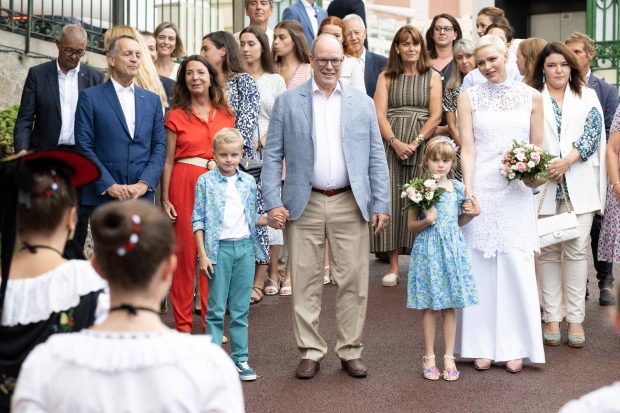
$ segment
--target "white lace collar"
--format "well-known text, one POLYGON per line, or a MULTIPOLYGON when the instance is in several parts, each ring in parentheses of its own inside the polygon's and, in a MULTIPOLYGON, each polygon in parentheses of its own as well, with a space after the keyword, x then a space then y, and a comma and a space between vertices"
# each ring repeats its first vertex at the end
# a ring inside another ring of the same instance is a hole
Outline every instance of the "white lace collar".
POLYGON ((75 333, 52 335, 45 345, 52 355, 66 362, 97 371, 112 373, 131 370, 138 370, 167 365, 175 365, 185 360, 195 358, 197 354, 210 353, 209 346, 215 346, 211 341, 211 337, 206 335, 194 336, 181 333, 170 329, 153 332, 108 332, 85 330, 75 333))
POLYGON ((107 283, 94 269, 89 261, 81 260, 70 260, 43 274, 32 278, 8 280, 2 317, 0 325, 7 327, 29 324, 47 320, 51 314, 70 309, 78 305, 81 297, 95 291, 107 290, 107 283))

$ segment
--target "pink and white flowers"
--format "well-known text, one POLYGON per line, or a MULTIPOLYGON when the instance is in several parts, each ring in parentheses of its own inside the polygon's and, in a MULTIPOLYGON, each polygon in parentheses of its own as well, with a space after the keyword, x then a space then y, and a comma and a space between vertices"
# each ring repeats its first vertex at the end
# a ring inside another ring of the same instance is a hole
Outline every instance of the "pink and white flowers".
POLYGON ((510 181, 517 180, 534 180, 548 177, 547 167, 553 159, 552 155, 540 148, 532 144, 513 140, 511 147, 503 156, 500 170, 500 174, 505 177, 510 181))
POLYGON ((404 210, 406 211, 410 208, 417 208, 421 210, 427 210, 437 203, 440 199, 441 194, 446 190, 443 188, 439 187, 438 183, 440 176, 427 173, 423 176, 419 178, 415 178, 402 186, 401 198, 405 200, 404 210))

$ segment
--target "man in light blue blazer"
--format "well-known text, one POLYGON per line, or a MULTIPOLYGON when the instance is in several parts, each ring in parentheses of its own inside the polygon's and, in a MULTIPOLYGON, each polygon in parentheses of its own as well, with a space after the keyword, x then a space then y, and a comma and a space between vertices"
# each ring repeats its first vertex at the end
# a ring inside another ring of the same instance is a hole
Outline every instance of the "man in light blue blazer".
POLYGON ((321 23, 327 16, 327 12, 316 4, 314 0, 298 0, 297 2, 292 4, 284 10, 281 20, 297 20, 302 26, 309 46, 310 48, 318 32, 318 29, 321 23))
POLYGON ((344 369, 353 377, 366 377, 367 368, 361 358, 362 346, 361 338, 365 320, 369 272, 369 245, 368 220, 378 234, 389 223, 390 209, 389 174, 373 101, 363 93, 338 81, 344 56, 341 43, 330 35, 321 35, 315 41, 312 50, 313 79, 282 94, 275 103, 269 126, 262 175, 263 198, 271 226, 281 228, 285 225, 292 277, 294 328, 301 359, 295 375, 303 380, 314 377, 328 348, 318 330, 323 287, 323 252, 327 236, 333 259, 333 275, 339 288, 336 307, 337 331, 336 352, 344 369), (281 191, 282 162, 286 158, 286 180, 281 191))
POLYGON ((101 171, 101 178, 84 188, 82 199, 83 209, 88 213, 97 206, 112 200, 126 200, 140 197, 150 200, 154 199, 154 190, 162 173, 166 152, 165 132, 163 124, 163 111, 159 96, 134 84, 134 78, 137 74, 141 59, 150 57, 140 55, 138 42, 133 37, 121 36, 112 41, 108 56, 109 72, 112 78, 103 84, 82 91, 79 96, 75 122, 75 133, 77 150, 95 162, 101 171))

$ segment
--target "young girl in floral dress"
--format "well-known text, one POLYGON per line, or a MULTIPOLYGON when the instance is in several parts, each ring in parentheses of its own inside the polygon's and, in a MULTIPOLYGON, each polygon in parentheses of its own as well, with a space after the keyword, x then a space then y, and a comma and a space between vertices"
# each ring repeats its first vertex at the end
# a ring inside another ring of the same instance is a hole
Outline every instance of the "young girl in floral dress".
POLYGON ((456 318, 455 309, 477 304, 478 298, 474 278, 471 271, 470 256, 459 225, 465 225, 478 214, 477 207, 465 197, 463 184, 453 178, 456 165, 456 144, 450 139, 444 136, 438 136, 429 141, 424 150, 423 167, 425 172, 429 172, 437 177, 437 186, 445 190, 436 204, 423 213, 418 207, 411 207, 408 212, 408 230, 416 235, 410 259, 407 308, 422 310, 422 327, 424 339, 425 353, 423 357, 423 374, 425 379, 436 380, 442 377, 449 382, 459 379, 459 372, 455 367, 454 348, 456 329, 456 318), (443 375, 436 366, 434 351, 435 329, 436 319, 440 313, 443 317, 443 330, 445 350, 443 375))

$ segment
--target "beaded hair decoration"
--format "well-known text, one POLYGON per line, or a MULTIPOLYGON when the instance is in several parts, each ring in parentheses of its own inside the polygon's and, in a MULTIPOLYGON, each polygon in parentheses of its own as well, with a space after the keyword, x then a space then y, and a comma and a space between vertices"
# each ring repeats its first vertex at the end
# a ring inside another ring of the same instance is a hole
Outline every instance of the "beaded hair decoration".
POLYGON ((132 231, 129 237, 127 242, 116 250, 117 255, 121 256, 121 257, 125 256, 128 252, 132 251, 139 242, 139 235, 141 231, 141 220, 140 216, 136 214, 131 214, 132 227, 132 231))

